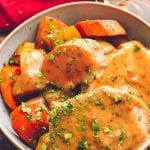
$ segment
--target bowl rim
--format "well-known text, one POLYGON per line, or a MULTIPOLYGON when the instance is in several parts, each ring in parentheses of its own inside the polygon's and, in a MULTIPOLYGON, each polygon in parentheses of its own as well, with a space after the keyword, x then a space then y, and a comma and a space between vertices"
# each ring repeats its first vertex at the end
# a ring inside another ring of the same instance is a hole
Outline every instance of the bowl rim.
POLYGON ((52 11, 56 9, 58 9, 64 7, 76 5, 90 4, 95 5, 100 5, 105 7, 112 8, 127 14, 133 17, 138 20, 142 23, 146 25, 149 29, 150 27, 150 23, 149 23, 145 20, 139 16, 135 14, 134 13, 127 10, 121 8, 117 6, 110 4, 108 4, 100 2, 94 1, 96 2, 92 1, 83 1, 79 2, 71 2, 63 4, 58 5, 44 10, 36 14, 29 18, 18 26, 4 39, 0 45, 0 50, 7 41, 7 40, 11 38, 11 37, 15 32, 23 27, 27 24, 32 20, 38 17, 38 16, 42 16, 43 15, 47 12, 52 11))
MULTIPOLYGON (((150 29, 150 25, 147 21, 135 14, 127 10, 121 8, 117 6, 110 4, 108 4, 96 1, 95 2, 93 1, 82 1, 78 2, 70 2, 62 4, 57 5, 44 10, 36 14, 29 18, 18 26, 11 32, 9 34, 2 42, 1 44, 0 42, 0 52, 2 48, 13 35, 16 32, 25 26, 33 20, 37 18, 38 16, 42 16, 50 11, 56 10, 60 8, 64 8, 69 6, 70 7, 76 5, 82 5, 86 4, 91 5, 98 5, 109 8, 120 11, 127 14, 136 19, 139 20, 139 21, 150 29)), ((0 129, 11 143, 17 147, 15 148, 18 148, 22 150, 25 150, 20 144, 11 137, 5 128, 6 127, 0 124, 0 129)))

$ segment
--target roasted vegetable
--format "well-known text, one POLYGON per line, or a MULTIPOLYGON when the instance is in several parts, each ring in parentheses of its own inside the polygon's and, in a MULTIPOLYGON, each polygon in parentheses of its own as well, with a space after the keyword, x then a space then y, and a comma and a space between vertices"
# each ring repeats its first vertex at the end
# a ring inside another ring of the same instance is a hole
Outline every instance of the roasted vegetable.
POLYGON ((75 26, 71 26, 58 30, 56 30, 56 31, 52 33, 47 35, 44 40, 50 50, 52 50, 55 46, 59 46, 67 41, 68 41, 75 38, 81 38, 81 36, 79 32, 78 31, 75 26))
POLYGON ((37 34, 36 39, 36 47, 39 48, 46 49, 50 48, 50 46, 48 47, 47 43, 45 43, 45 39, 47 38, 46 36, 50 34, 54 34, 53 33, 58 31, 65 27, 67 27, 67 25, 60 21, 50 17, 45 17, 40 23, 39 25, 37 34))
POLYGON ((14 82, 16 79, 16 75, 19 75, 20 73, 20 67, 16 66, 13 66, 7 65, 3 67, 0 74, 0 87, 4 102, 6 103, 9 108, 14 109, 17 107, 17 103, 12 95, 12 91, 14 83, 14 82))
POLYGON ((76 26, 79 31, 83 37, 90 38, 108 37, 118 36, 122 35, 126 35, 127 34, 124 28, 115 20, 88 20, 84 21, 81 21, 76 23, 76 26))
POLYGON ((47 118, 48 114, 46 105, 44 99, 40 97, 38 97, 31 100, 26 103, 23 103, 12 112, 10 116, 11 118, 11 123, 13 128, 20 138, 24 141, 29 145, 33 147, 34 147, 38 139, 43 133, 47 132, 48 124, 47 118))
POLYGON ((23 54, 21 53, 27 52, 25 53, 32 51, 35 47, 35 43, 26 41, 22 43, 17 49, 13 55, 9 60, 8 62, 9 64, 20 65, 20 60, 21 62, 20 58, 21 60, 20 56, 23 54))

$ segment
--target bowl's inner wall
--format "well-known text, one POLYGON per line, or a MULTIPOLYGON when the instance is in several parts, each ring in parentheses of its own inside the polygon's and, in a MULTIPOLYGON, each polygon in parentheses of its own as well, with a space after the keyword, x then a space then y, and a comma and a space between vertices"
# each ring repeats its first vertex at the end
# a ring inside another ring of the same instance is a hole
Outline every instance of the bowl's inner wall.
MULTIPOLYGON (((94 3, 90 2, 82 2, 78 3, 73 3, 69 5, 65 5, 61 7, 60 6, 58 7, 47 10, 32 18, 23 24, 14 31, 1 46, 0 53, 0 69, 5 61, 6 63, 10 57, 19 45, 24 41, 34 41, 38 24, 41 19, 45 16, 50 16, 59 19, 69 25, 72 25, 78 21, 82 20, 91 19, 115 19, 119 21, 125 28, 127 31, 129 39, 135 39, 140 41, 146 45, 146 46, 150 47, 150 42, 149 38, 150 32, 150 27, 149 27, 135 17, 131 15, 113 7, 107 6, 103 4, 94 3)), ((5 105, 2 100, 2 98, 0 98, 0 115, 1 117, 0 121, 1 127, 3 131, 14 144, 21 149, 28 150, 30 150, 30 148, 24 144, 20 140, 14 133, 11 127, 10 122, 9 114, 5 105)))

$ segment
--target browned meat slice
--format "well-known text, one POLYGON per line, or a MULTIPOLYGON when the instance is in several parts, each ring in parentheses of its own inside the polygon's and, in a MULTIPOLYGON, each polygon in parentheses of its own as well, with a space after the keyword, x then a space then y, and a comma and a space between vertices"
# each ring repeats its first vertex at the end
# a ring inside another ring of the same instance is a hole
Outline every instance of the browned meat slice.
POLYGON ((44 89, 45 85, 46 85, 47 81, 44 76, 43 71, 42 73, 41 68, 40 70, 43 61, 44 55, 44 51, 42 50, 33 50, 29 51, 24 51, 22 55, 21 56, 21 74, 17 79, 14 85, 12 95, 17 99, 21 99, 32 94, 34 94, 39 91, 43 89, 44 89))
POLYGON ((105 58, 104 54, 114 50, 114 47, 104 42, 103 43, 108 46, 105 48, 98 42, 94 40, 88 39, 74 39, 61 46, 56 48, 51 52, 45 56, 42 66, 42 71, 44 72, 45 76, 48 81, 52 82, 58 86, 68 90, 69 88, 73 88, 78 84, 85 81, 92 79, 94 79, 94 69, 96 72, 96 68, 99 67, 99 63, 105 58))
POLYGON ((134 150, 138 148, 150 134, 150 112, 144 103, 139 99, 124 89, 115 89, 111 87, 107 86, 103 86, 95 90, 92 90, 87 93, 77 96, 71 99, 65 103, 61 103, 58 107, 58 105, 51 111, 50 116, 50 131, 50 147, 47 149, 52 149, 53 148, 67 150, 65 149, 78 150, 82 149, 95 150, 104 150, 108 149, 115 150, 125 150, 130 149, 134 150))
POLYGON ((120 49, 114 53, 110 54, 100 65, 105 64, 105 68, 97 75, 97 79, 94 84, 91 84, 91 89, 98 87, 102 85, 109 85, 115 87, 120 87, 126 85, 128 85, 128 87, 132 87, 136 90, 137 96, 143 100, 147 105, 150 105, 150 71, 149 73, 150 67, 150 51, 143 46, 140 42, 136 41, 131 41, 120 45, 120 49))

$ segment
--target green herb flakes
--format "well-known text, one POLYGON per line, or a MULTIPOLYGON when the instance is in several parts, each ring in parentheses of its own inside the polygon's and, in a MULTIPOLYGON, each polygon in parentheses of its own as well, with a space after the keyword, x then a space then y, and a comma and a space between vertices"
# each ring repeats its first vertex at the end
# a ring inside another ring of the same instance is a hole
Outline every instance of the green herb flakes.
POLYGON ((31 120, 32 119, 32 115, 28 114, 27 113, 26 118, 27 120, 31 120))
POLYGON ((70 115, 74 109, 74 108, 71 102, 70 101, 67 105, 62 108, 62 112, 66 115, 70 115))
POLYGON ((38 82, 34 82, 34 86, 37 88, 39 88, 39 83, 38 82))
POLYGON ((69 98, 65 96, 61 96, 58 100, 59 102, 63 102, 67 100, 69 98))
POLYGON ((70 141, 68 140, 71 139, 73 135, 71 132, 67 132, 69 133, 65 133, 64 136, 64 141, 66 142, 70 141))
POLYGON ((57 31, 54 25, 50 24, 49 23, 49 28, 51 32, 52 33, 56 33, 57 31))
POLYGON ((2 78, 0 78, 0 84, 2 82, 2 78))
POLYGON ((25 112, 29 114, 31 113, 31 108, 28 108, 25 102, 22 102, 21 104, 21 108, 23 112, 25 112))
POLYGON ((103 132, 110 135, 111 133, 112 135, 112 127, 110 126, 107 126, 103 127, 103 132))
POLYGON ((118 144, 119 146, 123 145, 124 140, 125 136, 125 129, 123 128, 122 127, 120 135, 118 137, 118 144))
POLYGON ((42 115, 42 112, 40 111, 39 110, 36 114, 36 120, 40 120, 42 115))
POLYGON ((137 119, 138 119, 139 123, 142 119, 142 116, 140 114, 137 119))
POLYGON ((38 77, 42 78, 43 76, 44 78, 44 74, 42 70, 39 70, 38 73, 38 77))
POLYGON ((8 64, 13 64, 14 62, 12 58, 10 58, 8 62, 8 64))
POLYGON ((86 150, 88 147, 88 143, 85 139, 85 141, 81 141, 78 143, 77 150, 86 150))
POLYGON ((88 129, 83 125, 76 124, 76 127, 78 131, 84 131, 88 129))
POLYGON ((111 150, 109 145, 108 144, 105 148, 105 150, 111 150))
POLYGON ((121 100, 122 102, 121 98, 122 97, 118 95, 117 94, 114 98, 115 103, 119 103, 121 100))
POLYGON ((97 92, 91 91, 88 93, 88 98, 91 99, 96 93, 97 92))
POLYGON ((62 51, 58 50, 54 52, 57 54, 55 55, 60 55, 62 53, 60 52, 62 51))
POLYGON ((105 107, 103 103, 102 103, 100 98, 97 98, 94 102, 95 105, 99 106, 101 110, 105 110, 105 107))
POLYGON ((92 130, 96 132, 100 130, 99 127, 98 123, 94 121, 93 121, 91 125, 92 130))
POLYGON ((135 52, 139 51, 140 49, 140 47, 136 45, 134 45, 133 50, 135 52))
POLYGON ((55 58, 53 54, 51 54, 48 59, 49 61, 53 62, 55 58))
POLYGON ((77 95, 73 97, 75 98, 73 99, 78 100, 79 98, 79 96, 77 95))
POLYGON ((127 97, 128 101, 132 100, 133 97, 130 93, 127 97))
POLYGON ((51 111, 49 115, 50 117, 49 118, 49 122, 53 127, 57 127, 59 123, 60 115, 60 110, 58 109, 51 111))
POLYGON ((76 61, 76 57, 71 57, 71 61, 74 62, 76 61))
POLYGON ((41 146, 41 150, 47 150, 47 146, 44 142, 41 146))

